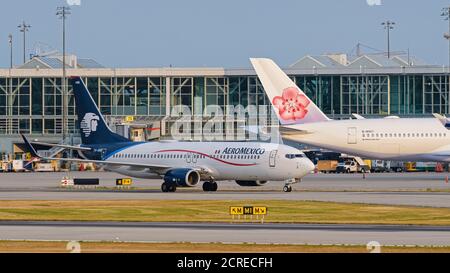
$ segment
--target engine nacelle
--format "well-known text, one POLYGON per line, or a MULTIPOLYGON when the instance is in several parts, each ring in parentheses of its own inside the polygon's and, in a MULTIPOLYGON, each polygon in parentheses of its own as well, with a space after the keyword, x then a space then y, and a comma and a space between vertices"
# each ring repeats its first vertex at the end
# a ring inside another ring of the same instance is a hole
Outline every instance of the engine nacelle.
POLYGON ((177 186, 182 187, 193 187, 197 185, 200 181, 201 177, 199 173, 195 170, 190 169, 186 168, 180 168, 178 169, 172 169, 167 172, 164 177, 164 182, 169 183, 175 183, 177 186))
POLYGON ((262 181, 258 180, 254 181, 250 181, 236 180, 236 182, 239 186, 248 187, 252 187, 261 186, 265 185, 268 181, 262 181))

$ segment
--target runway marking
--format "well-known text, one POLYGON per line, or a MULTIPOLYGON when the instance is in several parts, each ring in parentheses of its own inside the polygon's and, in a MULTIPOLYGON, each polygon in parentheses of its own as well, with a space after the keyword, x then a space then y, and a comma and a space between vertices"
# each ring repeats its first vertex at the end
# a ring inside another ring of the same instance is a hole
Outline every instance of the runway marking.
POLYGON ((255 229, 256 230, 303 230, 338 231, 345 231, 372 232, 376 231, 389 232, 409 232, 413 231, 430 232, 450 232, 450 226, 431 226, 409 225, 372 225, 350 224, 279 224, 267 223, 263 224, 253 223, 199 223, 177 222, 96 222, 74 221, 0 221, 0 226, 27 226, 68 227, 99 227, 134 228, 172 228, 177 229, 181 228, 188 229, 203 229, 207 230, 216 229, 243 230, 255 229))

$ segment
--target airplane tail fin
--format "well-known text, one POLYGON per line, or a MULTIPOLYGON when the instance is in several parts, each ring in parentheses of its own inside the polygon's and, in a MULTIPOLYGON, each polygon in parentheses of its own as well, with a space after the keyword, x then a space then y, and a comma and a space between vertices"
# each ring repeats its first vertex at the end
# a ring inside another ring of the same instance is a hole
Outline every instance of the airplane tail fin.
POLYGON ((82 79, 79 77, 71 77, 71 83, 73 87, 74 97, 75 97, 76 111, 78 118, 78 123, 81 133, 82 144, 103 144, 123 142, 129 142, 131 141, 111 131, 95 103, 86 86, 82 79))
POLYGON ((295 124, 301 124, 325 121, 330 120, 306 95, 303 91, 299 89, 296 85, 271 59, 257 58, 251 58, 250 60, 261 82, 282 125, 295 124))

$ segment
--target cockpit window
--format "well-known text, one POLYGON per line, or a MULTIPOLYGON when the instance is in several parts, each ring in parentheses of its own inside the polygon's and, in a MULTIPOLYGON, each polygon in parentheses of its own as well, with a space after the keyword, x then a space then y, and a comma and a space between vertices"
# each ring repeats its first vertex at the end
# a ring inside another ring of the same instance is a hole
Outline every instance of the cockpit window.
POLYGON ((302 158, 306 156, 303 154, 286 154, 286 158, 291 159, 298 158, 302 158))

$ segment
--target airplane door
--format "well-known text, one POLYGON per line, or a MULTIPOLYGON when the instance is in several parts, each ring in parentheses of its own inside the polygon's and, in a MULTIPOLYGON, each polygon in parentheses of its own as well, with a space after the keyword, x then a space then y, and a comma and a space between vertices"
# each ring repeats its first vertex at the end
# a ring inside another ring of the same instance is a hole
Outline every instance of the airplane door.
POLYGON ((347 133, 348 140, 348 144, 357 144, 357 128, 355 127, 349 127, 348 130, 348 135, 347 133))
POLYGON ((192 154, 190 153, 186 153, 188 154, 185 154, 186 163, 191 163, 192 159, 191 158, 192 154))
POLYGON ((278 151, 276 150, 274 150, 270 152, 269 157, 269 167, 273 167, 272 168, 276 167, 276 156, 278 151))
POLYGON ((190 163, 195 164, 197 163, 197 155, 193 153, 187 153, 186 156, 186 163, 190 163))

